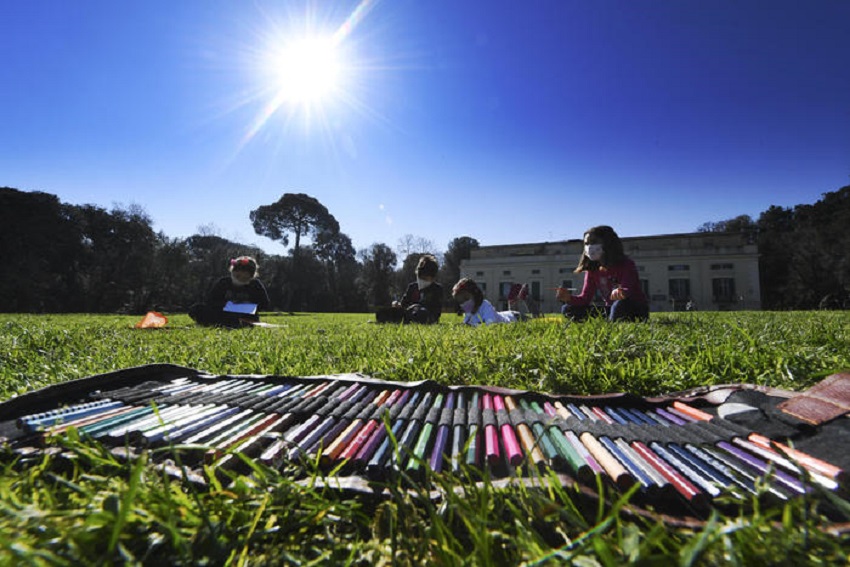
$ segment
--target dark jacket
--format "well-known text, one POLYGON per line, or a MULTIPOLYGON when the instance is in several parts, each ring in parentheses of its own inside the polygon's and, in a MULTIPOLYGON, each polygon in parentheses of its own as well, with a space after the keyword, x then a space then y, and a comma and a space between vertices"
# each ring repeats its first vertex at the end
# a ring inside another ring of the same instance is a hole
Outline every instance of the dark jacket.
POLYGON ((257 279, 253 279, 243 286, 238 286, 233 283, 231 276, 228 275, 221 278, 215 283, 208 293, 206 302, 212 308, 221 310, 228 301, 236 303, 253 303, 258 305, 258 311, 262 311, 268 309, 270 302, 268 294, 264 286, 261 281, 257 279))
POLYGON ((443 299, 443 288, 439 283, 434 282, 424 289, 420 291, 418 284, 413 281, 408 287, 400 302, 402 307, 409 312, 416 309, 415 305, 421 306, 426 312, 423 320, 416 322, 431 323, 435 323, 439 321, 442 309, 443 299))

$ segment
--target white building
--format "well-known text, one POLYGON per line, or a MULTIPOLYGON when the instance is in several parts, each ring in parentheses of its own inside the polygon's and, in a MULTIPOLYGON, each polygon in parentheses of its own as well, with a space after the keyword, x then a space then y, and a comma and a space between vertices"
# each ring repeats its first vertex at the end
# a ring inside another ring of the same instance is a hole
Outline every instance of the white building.
MULTIPOLYGON (((622 238, 625 253, 635 261, 644 291, 650 300, 650 311, 684 310, 689 301, 698 310, 752 310, 761 308, 757 246, 753 234, 708 232, 622 238)), ((485 246, 473 251, 470 258, 461 262, 461 276, 472 278, 481 286, 489 300, 500 309, 506 309, 506 298, 512 283, 527 283, 533 297, 540 302, 543 312, 559 312, 561 305, 554 297, 554 288, 560 286, 581 289, 584 279, 584 273, 573 273, 583 248, 582 240, 525 244, 485 246)))

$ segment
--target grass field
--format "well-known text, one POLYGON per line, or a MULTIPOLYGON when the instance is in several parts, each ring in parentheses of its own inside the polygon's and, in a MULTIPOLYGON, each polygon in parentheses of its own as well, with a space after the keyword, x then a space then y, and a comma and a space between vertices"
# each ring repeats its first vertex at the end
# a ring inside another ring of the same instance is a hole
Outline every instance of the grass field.
MULTIPOLYGON (((426 488, 410 491, 389 485, 390 498, 380 501, 294 482, 289 474, 255 465, 253 476, 199 490, 160 473, 143 459, 121 463, 95 446, 70 439, 65 443, 78 455, 71 466, 46 459, 23 470, 6 457, 0 479, 0 564, 78 565, 120 562, 147 564, 472 564, 479 565, 576 563, 580 565, 689 564, 845 564, 850 556, 850 537, 834 532, 810 500, 770 509, 758 507, 733 516, 713 515, 702 528, 671 528, 654 520, 624 514, 616 501, 591 511, 577 509, 571 489, 555 485, 544 490, 465 483, 453 477, 434 476, 431 488, 444 491, 442 500, 433 500, 426 488), (452 489, 465 486, 463 497, 452 489)), ((555 317, 518 324, 473 329, 462 327, 454 314, 433 327, 373 325, 368 314, 267 315, 263 320, 281 327, 230 331, 195 327, 185 315, 172 315, 166 330, 133 330, 138 317, 77 315, 0 315, 0 400, 57 382, 150 363, 171 363, 222 374, 308 375, 358 372, 382 379, 404 381, 431 379, 446 384, 494 385, 553 393, 594 394, 617 392, 654 395, 705 385, 744 382, 801 391, 832 373, 850 368, 850 316, 845 312, 771 313, 748 312, 654 314, 649 324, 568 323, 555 317)))

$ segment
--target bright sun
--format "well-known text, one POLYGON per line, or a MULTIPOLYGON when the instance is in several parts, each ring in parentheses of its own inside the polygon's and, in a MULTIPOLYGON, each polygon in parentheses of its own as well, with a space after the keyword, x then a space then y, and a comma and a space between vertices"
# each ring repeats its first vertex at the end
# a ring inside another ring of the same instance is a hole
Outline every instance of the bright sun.
POLYGON ((276 87, 279 100, 297 104, 311 104, 320 102, 324 98, 331 96, 339 88, 343 67, 340 55, 332 38, 316 37, 298 39, 286 45, 272 57, 270 71, 276 82, 276 87))
POLYGON ((339 26, 315 25, 325 17, 309 10, 304 17, 281 21, 270 20, 270 25, 258 38, 258 46, 248 51, 257 84, 245 100, 246 103, 260 101, 261 107, 242 139, 243 146, 255 136, 276 116, 282 117, 286 126, 299 116, 308 131, 314 125, 326 127, 332 114, 342 108, 362 108, 356 93, 357 86, 363 81, 358 76, 363 67, 352 44, 351 35, 378 0, 360 0, 339 26))

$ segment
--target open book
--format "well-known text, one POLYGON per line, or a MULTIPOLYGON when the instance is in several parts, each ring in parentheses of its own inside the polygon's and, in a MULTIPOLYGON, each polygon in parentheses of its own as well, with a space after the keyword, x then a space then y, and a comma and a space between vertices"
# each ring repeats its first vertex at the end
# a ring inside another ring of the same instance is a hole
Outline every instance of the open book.
POLYGON ((255 315, 257 312, 258 305, 254 303, 236 303, 229 301, 224 305, 223 311, 229 313, 255 315))

